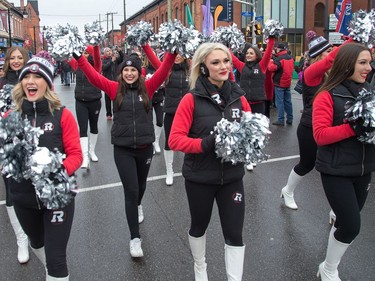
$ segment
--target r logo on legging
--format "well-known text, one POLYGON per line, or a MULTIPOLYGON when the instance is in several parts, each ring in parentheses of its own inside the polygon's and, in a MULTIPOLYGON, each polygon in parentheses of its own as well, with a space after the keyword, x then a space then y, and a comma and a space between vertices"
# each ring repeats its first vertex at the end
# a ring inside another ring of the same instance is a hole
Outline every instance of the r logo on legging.
POLYGON ((51 223, 56 224, 60 224, 64 222, 64 212, 60 210, 58 211, 53 211, 52 216, 51 223))
POLYGON ((234 193, 232 197, 235 203, 238 204, 242 202, 242 194, 237 192, 235 193, 234 193))

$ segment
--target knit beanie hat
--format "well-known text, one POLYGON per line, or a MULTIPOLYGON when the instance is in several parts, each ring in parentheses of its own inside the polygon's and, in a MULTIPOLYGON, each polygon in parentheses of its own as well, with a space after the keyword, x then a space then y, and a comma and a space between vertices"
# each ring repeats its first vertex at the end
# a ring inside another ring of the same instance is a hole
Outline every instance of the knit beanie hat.
POLYGON ((142 71, 142 64, 140 58, 136 55, 130 55, 125 57, 123 62, 120 68, 121 73, 124 67, 125 68, 127 66, 131 66, 136 68, 141 75, 142 71))
POLYGON ((280 42, 277 44, 277 48, 282 49, 280 50, 285 50, 287 47, 287 43, 285 42, 280 42))
POLYGON ((308 45, 309 50, 308 53, 308 54, 310 58, 314 58, 316 57, 332 46, 329 42, 328 40, 321 36, 317 36, 313 38, 312 38, 308 45))
POLYGON ((47 60, 43 58, 39 57, 34 57, 29 60, 21 71, 21 72, 19 76, 19 81, 20 81, 24 78, 26 74, 31 73, 38 74, 44 78, 48 84, 51 89, 53 88, 54 68, 54 66, 47 60))

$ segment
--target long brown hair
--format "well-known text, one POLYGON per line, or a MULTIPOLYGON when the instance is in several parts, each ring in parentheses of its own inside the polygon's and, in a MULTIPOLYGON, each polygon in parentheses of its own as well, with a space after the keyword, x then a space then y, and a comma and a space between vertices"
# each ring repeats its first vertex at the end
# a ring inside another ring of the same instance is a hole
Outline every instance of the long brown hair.
POLYGON ((29 58, 29 55, 26 49, 22 47, 16 46, 12 46, 7 50, 5 55, 4 62, 3 71, 5 72, 5 76, 7 74, 10 69, 10 58, 12 54, 15 50, 19 50, 22 56, 24 61, 24 65, 28 62, 29 58))
POLYGON ((145 83, 145 81, 144 77, 140 74, 139 75, 138 81, 130 85, 126 83, 122 77, 122 69, 121 72, 118 78, 119 85, 116 96, 115 101, 117 103, 118 107, 120 107, 123 100, 123 98, 127 91, 136 88, 138 94, 142 99, 147 113, 150 109, 150 100, 145 83))
POLYGON ((361 44, 357 43, 347 43, 341 47, 336 56, 331 69, 328 76, 325 81, 321 87, 317 92, 318 93, 325 91, 329 91, 334 88, 353 75, 355 68, 356 63, 359 55, 362 51, 367 51, 371 54, 369 48, 361 44))

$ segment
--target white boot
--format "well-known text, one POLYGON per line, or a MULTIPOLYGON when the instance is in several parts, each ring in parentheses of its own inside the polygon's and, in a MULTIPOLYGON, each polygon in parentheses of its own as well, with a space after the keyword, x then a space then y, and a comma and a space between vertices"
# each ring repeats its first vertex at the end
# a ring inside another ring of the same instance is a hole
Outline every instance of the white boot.
POLYGON ((90 167, 90 163, 88 155, 88 145, 89 147, 88 141, 88 137, 82 137, 81 136, 80 141, 83 157, 83 161, 81 165, 81 168, 84 169, 89 169, 90 167))
POLYGON ((173 185, 173 173, 174 175, 173 168, 173 160, 174 152, 171 150, 164 150, 164 154, 166 167, 166 174, 167 172, 166 179, 166 185, 170 186, 173 185))
POLYGON ((162 130, 162 127, 156 126, 155 124, 155 142, 153 143, 154 147, 155 153, 159 154, 161 151, 161 149, 159 143, 160 138, 162 130))
POLYGON ((328 241, 327 251, 325 261, 320 264, 317 276, 318 277, 320 276, 322 281, 342 281, 339 277, 338 271, 337 269, 341 259, 345 252, 348 248, 350 244, 343 243, 336 240, 334 236, 335 229, 334 226, 331 230, 328 241))
POLYGON ((98 162, 98 158, 95 152, 96 143, 97 143, 98 134, 94 134, 90 133, 89 144, 89 155, 92 161, 94 162, 98 162))
POLYGON ((231 246, 226 244, 225 247, 225 260, 226 270, 228 281, 240 281, 242 280, 243 270, 245 251, 245 246, 231 246))
POLYGON ((69 281, 69 275, 65 277, 53 277, 49 275, 46 276, 46 281, 69 281))
POLYGON ((18 251, 17 256, 19 263, 24 264, 22 263, 27 263, 29 260, 28 239, 27 236, 23 230, 15 213, 14 208, 13 206, 8 206, 6 207, 8 214, 9 218, 17 239, 18 251))
POLYGON ((288 181, 285 187, 282 189, 280 197, 285 199, 284 200, 285 204, 288 208, 296 210, 298 207, 295 202, 294 197, 294 191, 296 187, 300 182, 304 176, 300 176, 292 169, 288 178, 288 181))
POLYGON ((46 266, 46 261, 45 248, 43 247, 36 249, 33 248, 33 247, 29 247, 33 250, 32 251, 40 261, 43 265, 45 268, 46 266))
POLYGON ((208 281, 207 270, 207 265, 205 261, 206 245, 206 233, 202 236, 197 238, 189 235, 189 242, 194 261, 194 267, 195 281, 208 281))

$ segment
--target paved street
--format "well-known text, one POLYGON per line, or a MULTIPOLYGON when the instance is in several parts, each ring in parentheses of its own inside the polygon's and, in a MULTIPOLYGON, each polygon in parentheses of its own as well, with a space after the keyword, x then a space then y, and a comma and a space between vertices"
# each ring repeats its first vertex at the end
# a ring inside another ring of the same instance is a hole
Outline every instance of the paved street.
MULTIPOLYGON (((193 263, 187 236, 190 221, 187 202, 181 170, 183 155, 176 152, 174 167, 176 175, 173 186, 169 187, 165 185, 165 167, 163 153, 154 156, 143 204, 145 219, 140 228, 143 241, 142 245, 145 257, 138 260, 131 259, 129 252, 129 243, 130 237, 125 216, 123 189, 113 159, 113 150, 110 140, 110 130, 112 122, 105 119, 104 97, 99 124, 99 136, 96 150, 100 161, 92 164, 89 173, 79 169, 78 176, 80 191, 76 198, 76 211, 68 249, 68 261, 71 280, 76 281, 190 281, 194 280, 193 263)), ((297 188, 295 196, 299 209, 295 211, 286 208, 280 198, 280 191, 285 184, 291 169, 298 161, 298 145, 296 134, 302 103, 300 94, 292 93, 295 120, 292 126, 278 127, 271 125, 272 135, 266 152, 271 155, 269 161, 258 165, 253 172, 245 172, 245 187, 246 213, 243 235, 246 248, 244 274, 243 281, 306 281, 315 280, 319 263, 324 259, 330 225, 328 223, 330 209, 323 191, 319 174, 315 170, 306 176, 302 185, 297 188)), ((372 189, 362 214, 362 231, 343 258, 339 268, 342 281, 375 281, 375 215, 375 195, 372 189)), ((35 256, 31 253, 31 260, 25 265, 19 265, 16 256, 16 241, 6 213, 4 187, 0 182, 0 281, 30 281, 45 280, 44 269, 35 256)), ((224 259, 224 242, 216 207, 207 234, 207 253, 208 275, 210 281, 226 281, 224 259)), ((74 83, 69 87, 61 86, 59 76, 55 81, 55 90, 61 97, 65 105, 75 113, 74 104, 74 83)), ((273 108, 271 122, 275 120, 277 110, 273 108)), ((160 144, 164 144, 163 136, 160 144)))

